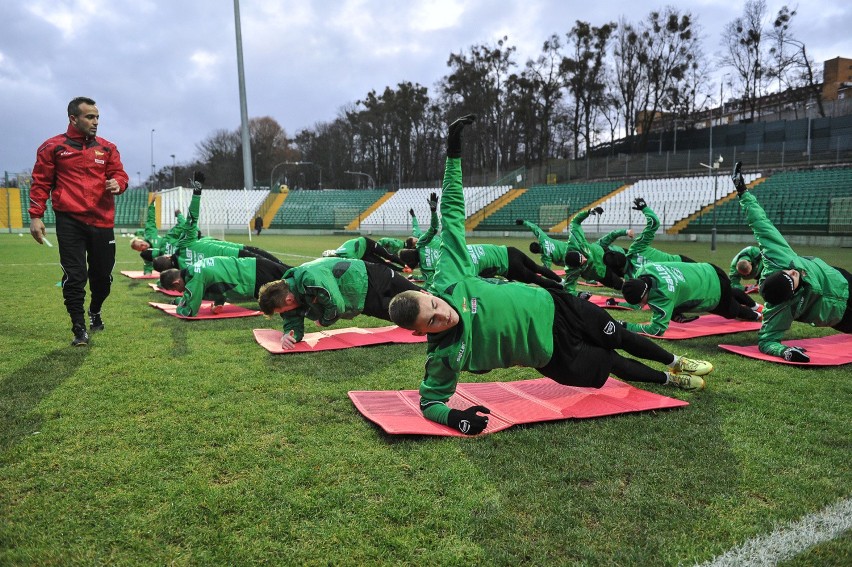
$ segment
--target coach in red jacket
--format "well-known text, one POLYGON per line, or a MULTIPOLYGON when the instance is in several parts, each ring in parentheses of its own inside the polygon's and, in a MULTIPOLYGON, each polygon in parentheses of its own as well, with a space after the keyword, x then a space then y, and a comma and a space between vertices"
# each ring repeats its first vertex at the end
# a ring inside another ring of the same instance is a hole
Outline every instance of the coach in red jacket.
POLYGON ((45 141, 38 150, 32 176, 29 213, 31 220, 30 231, 35 240, 42 244, 45 231, 43 220, 47 199, 51 200, 56 218, 56 232, 63 275, 62 282, 64 301, 72 322, 73 346, 86 346, 89 341, 84 312, 85 288, 88 278, 91 295, 88 313, 91 331, 103 330, 104 326, 101 316, 101 306, 109 295, 115 258, 114 226, 115 208, 114 196, 126 190, 129 179, 123 167, 118 149, 113 143, 96 136, 100 115, 93 99, 77 96, 68 105, 69 126, 66 132, 45 141))

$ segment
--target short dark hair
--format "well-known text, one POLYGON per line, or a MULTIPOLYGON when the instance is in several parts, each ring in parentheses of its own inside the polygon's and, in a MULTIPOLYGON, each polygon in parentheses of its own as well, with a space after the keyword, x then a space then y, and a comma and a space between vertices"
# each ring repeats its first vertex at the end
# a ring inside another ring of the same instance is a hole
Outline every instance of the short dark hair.
POLYGON ((541 253, 542 249, 540 243, 536 242, 531 242, 529 246, 529 249, 531 253, 537 254, 541 253))
POLYGON ((172 256, 165 255, 161 255, 153 259, 153 269, 158 272, 162 272, 168 270, 168 269, 177 267, 172 256))
POLYGON ((411 268, 414 268, 418 266, 420 262, 419 257, 419 251, 415 250, 407 249, 402 249, 399 253, 399 258, 403 261, 405 265, 411 268))
POLYGON ((419 297, 422 292, 413 290, 406 290, 396 295, 391 301, 388 308, 391 321, 400 327, 409 330, 413 330, 413 326, 419 315, 419 305, 418 301, 419 297))
POLYGON ((169 290, 173 289, 177 281, 181 276, 180 270, 174 268, 170 268, 160 273, 159 279, 160 287, 169 290))
POLYGON ((290 293, 289 284, 284 280, 274 280, 261 286, 258 293, 258 302, 260 309, 265 315, 269 316, 273 315, 275 309, 284 305, 286 296, 290 293))
POLYGON ((88 97, 76 97, 70 101, 67 108, 68 116, 79 116, 80 112, 80 104, 96 105, 96 101, 88 97))
POLYGON ((407 238, 406 238, 404 242, 404 247, 407 249, 415 249, 418 240, 415 236, 411 236, 407 238))
POLYGON ((581 259, 581 252, 572 250, 567 252, 565 256, 564 262, 566 266, 572 267, 576 268, 582 266, 581 259))

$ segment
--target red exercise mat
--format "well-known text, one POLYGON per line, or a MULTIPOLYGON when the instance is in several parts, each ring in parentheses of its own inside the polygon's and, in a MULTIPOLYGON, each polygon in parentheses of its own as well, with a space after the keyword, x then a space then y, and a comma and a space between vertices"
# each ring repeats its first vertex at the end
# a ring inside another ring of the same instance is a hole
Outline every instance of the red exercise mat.
POLYGON ((604 287, 603 283, 597 282, 590 282, 582 280, 578 280, 576 283, 579 285, 590 287, 604 287))
POLYGON ((754 331, 760 330, 761 322, 744 321, 733 319, 727 319, 715 314, 701 314, 697 320, 687 323, 677 323, 672 321, 663 336, 645 335, 654 338, 670 340, 678 340, 709 336, 754 331))
POLYGON ((176 314, 176 310, 177 306, 172 304, 149 302, 151 306, 161 310, 167 314, 185 320, 197 320, 222 319, 243 317, 256 316, 261 315, 261 311, 247 309, 240 306, 225 303, 222 310, 217 314, 213 314, 210 310, 210 306, 214 303, 211 301, 203 301, 197 315, 193 317, 188 317, 176 314))
MULTIPOLYGON (((491 410, 488 426, 482 434, 492 433, 520 424, 569 419, 582 419, 642 411, 687 406, 687 402, 652 393, 611 378, 599 389, 564 386, 548 378, 539 378, 511 382, 459 383, 455 394, 447 403, 451 408, 465 409, 473 405, 483 405, 491 410)), ((350 391, 348 395, 359 412, 389 434, 408 434, 464 437, 463 434, 449 427, 431 421, 422 416, 419 406, 419 393, 414 390, 394 391, 350 391)))
POLYGON ((795 339, 782 342, 788 346, 798 346, 806 349, 806 354, 811 358, 809 363, 787 361, 780 357, 766 354, 760 352, 757 345, 749 346, 742 346, 722 344, 718 346, 724 350, 751 358, 782 364, 802 366, 837 366, 852 363, 852 335, 846 334, 837 334, 819 338, 795 339))
POLYGON ((132 279, 159 279, 159 272, 154 272, 150 274, 146 274, 145 275, 143 271, 123 270, 120 273, 125 276, 132 279))
POLYGON ((411 331, 392 326, 372 328, 360 328, 354 327, 328 330, 305 334, 302 341, 296 344, 293 350, 285 350, 281 348, 282 331, 267 329, 254 329, 255 340, 265 349, 274 354, 286 354, 335 350, 389 343, 418 343, 427 341, 425 336, 414 336, 411 331))
POLYGON ((147 284, 154 290, 169 296, 178 297, 183 295, 181 292, 173 290, 168 290, 160 287, 154 283, 147 284))

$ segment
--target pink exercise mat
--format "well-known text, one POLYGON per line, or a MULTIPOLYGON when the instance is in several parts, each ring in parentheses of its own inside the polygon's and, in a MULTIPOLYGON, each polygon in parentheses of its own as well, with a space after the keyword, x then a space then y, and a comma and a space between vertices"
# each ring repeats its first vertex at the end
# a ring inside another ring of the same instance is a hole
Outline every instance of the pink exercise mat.
POLYGON ((169 296, 174 297, 179 297, 183 295, 180 291, 168 290, 160 287, 154 283, 147 284, 154 290, 169 296))
POLYGON ((125 276, 132 279, 159 279, 159 272, 154 272, 150 274, 146 274, 142 271, 124 270, 119 272, 125 276))
POLYGON ((756 331, 760 329, 762 323, 725 318, 712 314, 701 314, 698 319, 688 323, 682 323, 670 322, 669 326, 663 336, 646 335, 655 338, 670 340, 678 340, 709 336, 735 333, 756 331))
POLYGON ((221 312, 214 314, 210 311, 210 306, 214 303, 211 301, 203 301, 201 306, 197 315, 193 317, 186 317, 176 313, 177 306, 165 303, 149 302, 151 306, 161 310, 167 314, 185 320, 200 320, 221 319, 256 316, 261 315, 261 311, 247 309, 240 306, 225 303, 221 312))
MULTIPOLYGON (((491 410, 488 426, 481 435, 492 433, 520 424, 569 419, 585 419, 634 412, 687 406, 687 402, 652 393, 611 378, 599 389, 564 386, 548 378, 542 378, 509 382, 459 383, 455 394, 447 404, 454 409, 465 409, 474 405, 483 405, 491 410)), ((454 429, 431 421, 422 416, 419 406, 419 393, 414 390, 394 391, 350 391, 349 396, 358 411, 388 434, 402 434, 448 436, 465 436, 454 429)))
POLYGON ((800 366, 837 366, 852 363, 852 335, 846 334, 837 334, 819 338, 799 339, 784 340, 783 345, 804 347, 810 359, 809 363, 787 361, 780 357, 766 354, 760 352, 757 345, 747 346, 741 346, 725 344, 720 344, 719 347, 724 350, 747 357, 775 363, 800 366))
POLYGON ((285 350, 281 348, 282 331, 267 329, 254 329, 255 340, 264 348, 274 354, 287 354, 336 350, 381 344, 421 343, 426 341, 426 336, 414 336, 411 331, 392 325, 387 327, 367 328, 354 327, 339 329, 334 329, 305 334, 302 341, 296 344, 293 350, 285 350))

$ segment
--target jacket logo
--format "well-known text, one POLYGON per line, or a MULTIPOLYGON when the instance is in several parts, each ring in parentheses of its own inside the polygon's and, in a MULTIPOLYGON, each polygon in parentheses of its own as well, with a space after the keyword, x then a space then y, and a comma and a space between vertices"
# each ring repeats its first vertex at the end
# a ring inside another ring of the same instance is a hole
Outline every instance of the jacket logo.
POLYGON ((471 314, 476 314, 477 312, 477 298, 473 297, 475 298, 471 298, 471 314))
POLYGON ((99 159, 94 159, 95 163, 100 164, 105 164, 105 160, 99 159))
POLYGON ((467 298, 462 298, 462 312, 468 312, 467 302, 467 298))
POLYGON ((462 342, 457 356, 456 360, 457 364, 462 358, 466 349, 466 343, 462 342))
POLYGON ((58 155, 63 156, 67 156, 72 155, 72 152, 65 150, 58 155))
POLYGON ((96 156, 102 156, 106 154, 97 150, 94 151, 96 152, 94 152, 96 156))
POLYGON ((609 335, 613 335, 615 331, 615 323, 611 321, 605 325, 605 326, 603 330, 604 334, 609 335))

